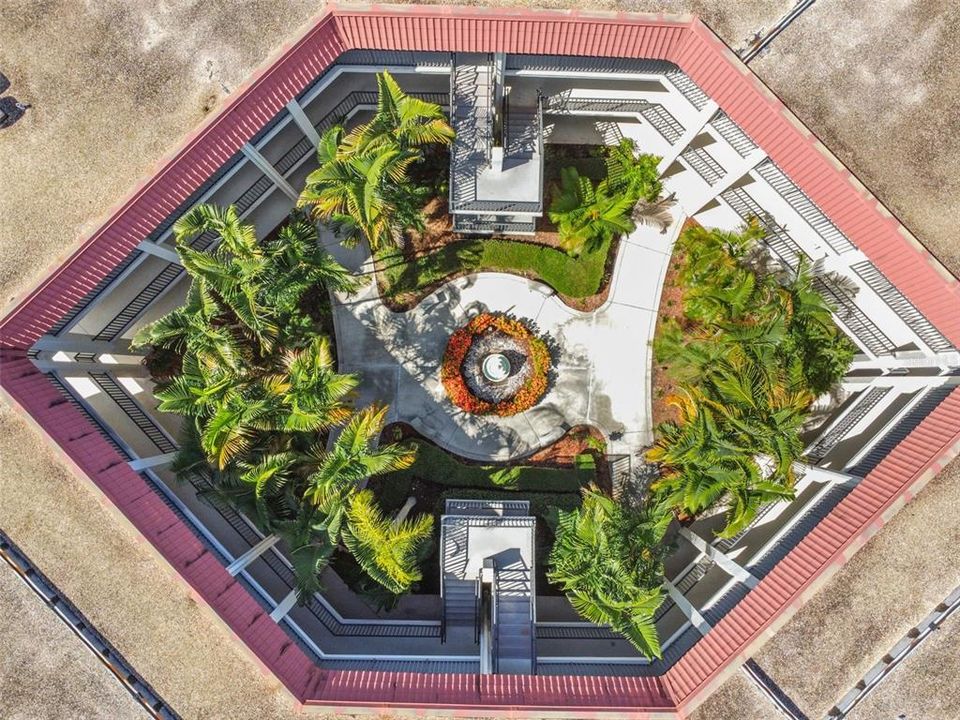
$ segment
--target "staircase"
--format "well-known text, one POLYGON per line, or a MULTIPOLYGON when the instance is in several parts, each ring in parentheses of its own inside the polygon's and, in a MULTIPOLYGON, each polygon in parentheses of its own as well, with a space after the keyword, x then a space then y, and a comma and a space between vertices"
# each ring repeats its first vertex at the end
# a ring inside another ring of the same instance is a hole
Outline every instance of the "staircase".
POLYGON ((515 107, 507 105, 504 121, 504 157, 512 159, 532 159, 539 151, 540 122, 540 116, 536 107, 515 107))
POLYGON ((501 96, 502 76, 498 79, 494 55, 479 53, 454 53, 450 84, 450 118, 456 136, 451 150, 450 175, 450 207, 455 232, 473 235, 501 235, 534 234, 535 217, 542 212, 542 118, 539 101, 531 107, 519 107, 498 116, 499 108, 495 106, 501 96), (529 163, 538 163, 539 177, 530 172, 516 172, 517 168, 529 167, 529 163))
POLYGON ((454 56, 454 63, 451 80, 451 122, 456 135, 451 152, 450 177, 451 209, 456 209, 476 200, 476 175, 489 164, 493 138, 493 69, 491 56, 484 54, 469 54, 459 53, 454 56))
POLYGON ((466 627, 471 628, 475 627, 477 610, 476 599, 476 581, 458 579, 451 577, 444 577, 443 586, 444 615, 447 627, 466 627))
POLYGON ((535 662, 534 636, 535 628, 535 614, 533 604, 533 589, 530 569, 521 562, 515 562, 507 566, 497 568, 495 572, 496 614, 494 621, 495 645, 495 672, 502 674, 534 674, 535 662))
POLYGON ((529 501, 494 501, 447 498, 440 524, 442 595, 441 639, 445 643, 448 631, 455 633, 460 642, 465 640, 464 629, 472 629, 480 648, 480 673, 536 674, 535 623, 535 539, 536 519, 529 515, 529 501))

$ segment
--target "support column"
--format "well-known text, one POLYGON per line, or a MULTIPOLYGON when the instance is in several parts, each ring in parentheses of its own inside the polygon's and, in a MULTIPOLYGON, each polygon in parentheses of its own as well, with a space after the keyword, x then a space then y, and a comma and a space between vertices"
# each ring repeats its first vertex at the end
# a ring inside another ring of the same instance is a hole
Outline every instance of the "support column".
POLYGON ((280 539, 279 535, 273 534, 266 537, 234 560, 226 569, 231 576, 236 576, 261 555, 275 545, 280 539))
POLYGON ((137 472, 151 468, 170 464, 176 456, 176 451, 143 458, 139 458, 128 463, 131 469, 137 472))
POLYGON ((135 361, 120 360, 114 363, 98 362, 78 362, 70 360, 58 360, 51 357, 42 356, 32 360, 34 364, 42 372, 68 372, 72 371, 101 373, 108 372, 117 377, 127 377, 148 379, 150 375, 148 370, 139 359, 135 361))
POLYGON ((700 633, 702 636, 706 636, 711 629, 711 626, 703 616, 669 580, 665 580, 663 585, 670 597, 691 623, 700 633))
POLYGON ((90 335, 68 334, 61 336, 46 335, 37 340, 32 349, 38 351, 48 351, 53 352, 62 351, 68 353, 84 353, 122 355, 139 355, 138 351, 133 351, 130 346, 130 340, 119 338, 112 341, 96 340, 90 335))
POLYGON ((661 176, 677 159, 687 147, 704 129, 719 108, 715 101, 709 100, 705 106, 699 112, 693 125, 685 131, 672 147, 671 152, 663 157, 658 165, 658 171, 661 176))
POLYGON ((270 614, 270 618, 275 622, 279 623, 290 611, 295 605, 297 601, 297 595, 296 590, 291 590, 288 594, 277 606, 270 614))
POLYGON ((320 135, 308 118, 298 100, 295 98, 286 104, 287 109, 295 123, 309 140, 310 139, 315 147, 320 143, 320 135))
POLYGON ((704 554, 730 575, 752 589, 759 583, 759 579, 754 576, 733 559, 710 544, 687 528, 680 526, 679 533, 698 550, 704 554))
POLYGON ((145 239, 137 246, 139 250, 167 261, 167 262, 174 263, 182 267, 183 265, 179 255, 174 248, 145 239))
POLYGON ((268 177, 272 180, 277 187, 295 202, 299 199, 299 195, 286 180, 269 161, 260 154, 258 150, 249 143, 245 143, 241 149, 244 155, 268 177))

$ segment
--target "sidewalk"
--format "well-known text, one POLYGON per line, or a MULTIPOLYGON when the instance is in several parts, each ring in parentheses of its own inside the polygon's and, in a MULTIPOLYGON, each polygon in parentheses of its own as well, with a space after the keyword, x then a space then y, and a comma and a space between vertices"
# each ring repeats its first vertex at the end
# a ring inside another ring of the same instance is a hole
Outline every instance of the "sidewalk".
MULTIPOLYGON (((390 404, 390 421, 405 421, 446 449, 458 455, 479 460, 510 460, 523 457, 555 441, 571 426, 587 423, 598 427, 608 438, 611 453, 636 455, 652 440, 650 389, 650 342, 654 334, 659 295, 672 248, 684 220, 679 217, 666 235, 642 226, 621 243, 607 303, 592 313, 579 312, 565 305, 546 284, 503 273, 483 272, 450 281, 404 313, 394 313, 384 305, 374 282, 352 297, 334 294, 334 314, 340 370, 361 375, 359 404, 377 402, 390 404), (462 412, 447 399, 440 380, 440 366, 449 336, 479 312, 505 312, 534 322, 541 332, 553 337, 560 349, 556 383, 538 405, 512 417, 478 416, 462 412)), ((373 275, 373 265, 369 252, 341 248, 328 233, 323 245, 352 271, 373 275)))

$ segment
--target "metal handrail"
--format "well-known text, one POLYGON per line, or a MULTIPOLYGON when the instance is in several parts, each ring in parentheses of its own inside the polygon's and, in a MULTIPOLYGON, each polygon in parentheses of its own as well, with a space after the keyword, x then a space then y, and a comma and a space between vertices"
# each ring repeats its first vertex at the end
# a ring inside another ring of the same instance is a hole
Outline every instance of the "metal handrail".
POLYGON ((446 528, 441 524, 440 533, 440 586, 439 590, 441 610, 440 629, 440 643, 445 645, 446 637, 446 613, 444 588, 445 580, 445 561, 444 552, 446 528))
POLYGON ((493 622, 494 630, 493 634, 492 661, 494 674, 497 674, 499 670, 499 640, 500 624, 498 615, 499 613, 499 605, 498 600, 499 594, 498 571, 499 569, 495 557, 493 560, 493 570, 491 586, 491 615, 493 622))
POLYGON ((494 97, 495 69, 494 53, 488 53, 487 69, 488 77, 485 106, 487 118, 486 149, 486 155, 487 161, 489 164, 492 154, 495 125, 495 109, 493 106, 494 97))
MULTIPOLYGON (((536 643, 536 563, 534 558, 533 566, 530 569, 530 598, 529 603, 531 661, 531 672, 536 675, 537 660, 536 643)), ((535 524, 530 529, 530 538, 531 546, 535 554, 536 540, 535 524)))
POLYGON ((449 117, 452 124, 454 114, 454 80, 456 67, 455 62, 455 53, 450 52, 450 62, 449 91, 449 101, 448 99, 449 117))
POLYGON ((537 124, 538 146, 538 181, 539 193, 538 212, 542 212, 544 205, 544 190, 543 183, 544 165, 545 163, 543 141, 544 136, 543 113, 543 95, 541 89, 537 88, 537 124))

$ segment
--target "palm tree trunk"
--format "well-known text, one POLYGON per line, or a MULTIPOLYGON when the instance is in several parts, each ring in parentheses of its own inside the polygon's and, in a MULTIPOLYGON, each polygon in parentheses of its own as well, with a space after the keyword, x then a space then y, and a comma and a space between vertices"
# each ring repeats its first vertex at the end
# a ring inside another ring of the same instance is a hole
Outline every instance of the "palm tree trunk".
POLYGON ((393 527, 398 527, 407 517, 412 509, 415 505, 417 500, 413 495, 407 498, 405 503, 397 513, 393 519, 392 522, 393 527))

